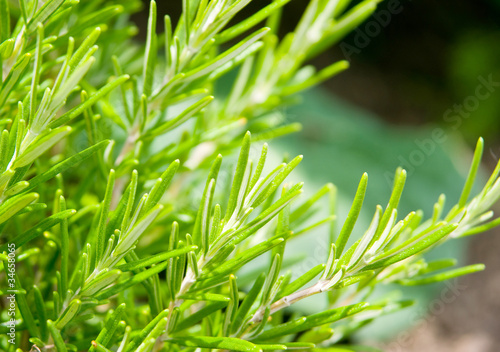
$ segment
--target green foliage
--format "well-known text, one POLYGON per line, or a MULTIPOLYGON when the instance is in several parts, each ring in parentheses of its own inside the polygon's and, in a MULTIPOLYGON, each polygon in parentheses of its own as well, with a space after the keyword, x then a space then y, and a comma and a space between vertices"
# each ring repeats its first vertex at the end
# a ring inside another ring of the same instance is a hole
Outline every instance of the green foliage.
MULTIPOLYGON (((482 264, 453 269, 453 260, 426 263, 421 255, 447 240, 479 233, 499 224, 490 209, 500 196, 499 165, 481 192, 469 201, 483 149, 483 140, 479 139, 471 170, 458 204, 444 215, 444 195, 436 203, 433 216, 425 221, 420 210, 398 218, 398 206, 406 179, 405 170, 397 169, 393 189, 386 207, 377 206, 372 222, 361 237, 350 246, 369 180, 364 173, 348 215, 337 234, 335 187, 329 183, 310 198, 301 201, 302 183, 287 182, 287 177, 300 165, 302 155, 270 168, 266 164, 269 146, 256 143, 300 130, 297 124, 283 125, 271 118, 276 108, 293 102, 293 95, 332 77, 349 66, 342 60, 318 72, 306 62, 338 41, 375 10, 377 1, 368 0, 349 8, 350 1, 311 0, 295 31, 280 38, 276 35, 281 9, 289 0, 276 0, 238 24, 231 21, 251 0, 183 0, 183 13, 174 29, 168 16, 164 17, 165 33, 158 34, 156 3, 151 1, 145 45, 132 41, 137 31, 128 18, 142 6, 137 0, 0 1, 0 122, 4 129, 0 137, 0 169, 1 293, 16 294, 14 345, 1 336, 0 348, 4 350, 110 351, 279 350, 356 350, 360 347, 335 345, 376 317, 408 306, 411 301, 375 301, 370 294, 381 284, 416 285, 432 283, 483 270, 482 264), (328 223, 332 243, 325 263, 317 265, 296 279, 286 268, 285 246, 289 240, 328 223), (327 310, 313 314, 282 314, 293 303, 326 292, 327 310), (226 73, 235 69, 238 73, 227 96, 218 94, 215 86, 226 73), (332 209, 327 217, 311 224, 308 220, 322 201, 332 209), (242 271, 255 259, 266 265, 264 272, 242 271), (9 253, 15 245, 16 271, 11 270, 9 253), (240 152, 234 167, 222 161, 231 158, 237 148, 240 152), (247 287, 237 279, 244 273, 252 284, 247 287)), ((11 332, 7 323, 1 323, 0 332, 11 332)))

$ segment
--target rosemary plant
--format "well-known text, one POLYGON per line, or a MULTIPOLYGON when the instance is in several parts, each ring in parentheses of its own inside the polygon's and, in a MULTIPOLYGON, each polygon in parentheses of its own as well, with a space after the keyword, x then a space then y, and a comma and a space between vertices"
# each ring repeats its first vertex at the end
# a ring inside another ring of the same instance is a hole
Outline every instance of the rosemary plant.
POLYGON ((286 349, 340 351, 338 343, 375 318, 410 305, 410 301, 376 300, 371 293, 382 284, 419 285, 441 281, 484 269, 481 264, 452 269, 456 261, 447 259, 427 263, 421 254, 448 240, 479 233, 500 224, 490 209, 500 196, 499 164, 478 196, 469 197, 484 147, 480 138, 466 183, 458 203, 444 215, 444 195, 439 198, 429 219, 420 210, 401 215, 397 210, 407 175, 403 169, 396 170, 393 190, 386 207, 376 207, 372 222, 361 237, 353 231, 366 193, 368 176, 363 174, 348 215, 337 232, 335 209, 336 188, 329 183, 308 199, 301 195, 302 183, 284 182, 301 161, 301 155, 279 165, 266 165, 268 146, 262 142, 301 129, 297 124, 285 125, 271 118, 276 108, 292 102, 296 94, 329 78, 349 67, 346 61, 337 62, 318 72, 306 62, 339 41, 375 11, 378 1, 366 0, 352 7, 349 0, 311 0, 295 30, 281 38, 277 36, 282 6, 291 0, 276 0, 238 23, 231 21, 251 0, 182 0, 183 11, 175 26, 167 15, 164 19, 165 32, 158 34, 156 3, 151 0, 145 45, 132 41, 137 31, 128 18, 142 6, 138 0, 18 0, 0 0, 0 126, 0 259, 1 299, 0 349, 7 351, 206 351, 213 350, 254 351, 286 349), (324 224, 330 224, 331 246, 324 262, 296 278, 286 268, 284 253, 286 242, 324 224), (308 315, 286 308, 312 295, 324 296, 328 303, 327 310, 308 315), (228 95, 218 95, 215 85, 229 71, 238 71, 228 95), (308 222, 317 203, 329 203, 330 215, 316 223, 308 222), (240 270, 256 259, 266 265, 266 271, 240 270), (222 161, 239 149, 235 165, 222 161), (252 284, 244 285, 238 278, 243 274, 252 284))

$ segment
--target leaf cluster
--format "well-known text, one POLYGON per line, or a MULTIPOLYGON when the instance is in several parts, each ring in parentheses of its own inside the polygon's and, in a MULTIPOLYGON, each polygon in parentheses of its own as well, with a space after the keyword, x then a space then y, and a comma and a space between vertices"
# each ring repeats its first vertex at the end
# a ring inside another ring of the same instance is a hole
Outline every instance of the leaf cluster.
MULTIPOLYGON (((301 195, 303 184, 290 182, 287 177, 301 164, 302 156, 269 166, 267 141, 300 130, 300 124, 287 124, 275 117, 280 107, 294 102, 297 94, 347 69, 347 61, 337 62, 319 72, 307 62, 336 43, 374 12, 378 1, 366 0, 354 6, 347 0, 311 0, 295 30, 282 37, 278 36, 281 10, 290 0, 276 0, 237 23, 233 20, 251 0, 182 0, 182 16, 174 22, 168 15, 163 18, 165 33, 158 33, 156 2, 150 1, 146 41, 142 45, 132 40, 138 31, 128 18, 142 7, 138 0, 18 0, 0 0, 0 260, 1 295, 16 294, 15 345, 4 334, 0 339, 0 349, 7 351, 37 350, 48 351, 169 351, 358 350, 357 346, 337 348, 337 343, 379 316, 410 306, 411 301, 373 298, 372 293, 381 285, 394 284, 408 286, 433 283, 484 269, 480 264, 451 269, 456 263, 450 258, 427 263, 421 255, 448 240, 483 232, 499 224, 491 209, 500 196, 499 164, 478 196, 469 197, 483 151, 483 140, 479 139, 470 172, 459 202, 446 214, 444 194, 436 202, 432 216, 426 220, 421 210, 398 215, 398 206, 406 179, 405 170, 397 169, 393 189, 386 207, 378 206, 369 226, 359 237, 357 223, 367 188, 368 176, 363 174, 346 220, 337 232, 336 187, 329 183, 308 198, 301 195), (330 247, 323 263, 294 278, 284 247, 319 226, 329 233, 330 247), (294 303, 320 293, 326 297, 327 310, 307 315, 293 309, 294 303), (237 73, 227 95, 218 94, 215 88, 229 71, 237 73), (328 208, 328 215, 316 222, 310 221, 320 207, 328 208), (11 270, 9 252, 15 246, 16 270, 11 270)), ((7 301, 2 300, 2 321, 7 321, 7 301)), ((1 323, 0 333, 10 333, 9 323, 1 323)))

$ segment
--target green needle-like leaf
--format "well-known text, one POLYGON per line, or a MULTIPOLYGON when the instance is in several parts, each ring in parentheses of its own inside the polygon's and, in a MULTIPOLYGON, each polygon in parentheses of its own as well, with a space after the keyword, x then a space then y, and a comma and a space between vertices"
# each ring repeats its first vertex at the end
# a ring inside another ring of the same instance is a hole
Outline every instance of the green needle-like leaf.
POLYGON ((95 153, 107 146, 110 142, 106 140, 107 141, 102 141, 82 151, 75 154, 61 162, 53 166, 45 172, 39 174, 33 178, 29 180, 29 185, 24 191, 28 191, 49 180, 58 174, 59 174, 70 168, 87 159, 95 153))
POLYGON ((236 25, 227 29, 218 35, 216 38, 217 43, 221 44, 226 42, 234 38, 248 30, 256 25, 271 15, 276 11, 288 3, 291 0, 276 0, 259 11, 236 25))
POLYGON ((371 260, 372 264, 367 265, 363 270, 373 270, 378 268, 385 267, 398 262, 418 253, 428 248, 442 239, 456 229, 459 226, 456 224, 450 224, 446 225, 435 231, 423 239, 412 245, 399 251, 395 254, 389 255, 385 253, 382 253, 371 260))
POLYGON ((4 223, 11 218, 17 213, 23 209, 30 204, 34 202, 39 198, 39 194, 35 193, 27 193, 29 194, 22 195, 16 196, 18 197, 11 198, 5 202, 0 206, 0 224, 4 223))
POLYGON ((48 319, 47 324, 50 332, 54 342, 54 344, 58 352, 67 352, 67 348, 61 335, 60 331, 55 327, 55 323, 48 319))
POLYGON ((179 160, 176 160, 170 164, 168 168, 164 171, 151 190, 151 191, 144 206, 143 211, 146 212, 150 210, 157 205, 163 195, 170 184, 180 164, 179 160))
POLYGON ((88 108, 92 106, 118 86, 122 84, 130 78, 128 75, 124 75, 107 84, 97 91, 89 96, 87 100, 81 104, 78 105, 62 115, 51 123, 50 123, 48 127, 55 128, 60 126, 68 122, 81 114, 88 108))
POLYGON ((245 135, 236 167, 235 174, 233 178, 233 182, 231 188, 229 199, 225 216, 224 220, 227 222, 232 215, 236 207, 237 198, 241 188, 244 176, 248 161, 249 152, 250 148, 251 138, 250 132, 247 132, 245 135))
POLYGON ((5 0, 0 0, 0 43, 4 42, 6 40, 10 37, 10 18, 9 3, 5 0))
POLYGON ((168 261, 154 266, 151 268, 134 275, 134 276, 124 281, 119 283, 108 289, 104 290, 95 296, 99 299, 106 299, 128 288, 137 284, 158 273, 162 271, 169 265, 168 261))
POLYGON ((40 136, 34 140, 32 144, 17 158, 13 165, 13 168, 20 168, 27 165, 31 163, 42 154, 52 147, 58 142, 72 132, 72 128, 68 126, 64 127, 60 127, 53 130, 49 131, 45 134, 40 136))
POLYGON ((197 68, 186 73, 183 80, 189 82, 202 77, 209 74, 215 69, 222 66, 230 61, 242 53, 247 49, 253 44, 263 37, 269 30, 268 28, 264 28, 257 31, 253 34, 242 40, 242 41, 225 52, 217 56, 217 57, 203 65, 202 65, 197 68))
MULTIPOLYGON (((21 234, 12 239, 10 243, 14 243, 18 247, 19 247, 30 241, 40 235, 46 230, 52 227, 60 222, 64 219, 67 218, 76 213, 75 209, 68 209, 70 210, 63 211, 53 215, 41 221, 40 223, 21 234)), ((7 244, 3 244, 0 248, 0 252, 7 248, 7 244)))
POLYGON ((28 24, 27 29, 28 33, 35 31, 37 27, 38 23, 43 23, 50 16, 63 4, 65 0, 47 0, 43 5, 36 13, 31 19, 28 24))
POLYGON ((40 290, 37 286, 33 286, 33 289, 38 319, 39 322, 40 336, 43 341, 47 340, 49 332, 48 333, 47 318, 47 313, 45 307, 45 305, 42 294, 40 290))
POLYGON ((270 250, 276 246, 284 242, 284 238, 276 238, 278 239, 273 239, 263 242, 256 246, 252 248, 245 251, 234 258, 227 261, 206 273, 201 275, 199 279, 207 278, 211 278, 217 276, 222 276, 235 271, 241 267, 246 263, 257 257, 270 250))
POLYGON ((168 342, 177 344, 182 346, 202 348, 219 349, 224 349, 233 351, 252 352, 256 352, 260 351, 260 348, 252 343, 241 339, 229 337, 222 337, 200 336, 188 336, 186 337, 182 337, 169 339, 168 342))
POLYGON ((310 88, 319 84, 344 71, 349 68, 349 62, 344 60, 335 63, 329 66, 322 70, 312 77, 298 84, 296 84, 283 88, 282 93, 285 96, 292 95, 310 88))
POLYGON ((75 299, 70 302, 70 303, 68 307, 55 323, 55 327, 60 330, 68 324, 77 315, 81 307, 81 303, 82 303, 79 299, 75 299))
POLYGON ((12 68, 3 83, 0 90, 0 106, 4 105, 9 95, 16 85, 27 68, 29 63, 31 59, 31 53, 27 53, 21 57, 12 68))
POLYGON ((104 252, 104 248, 106 240, 106 223, 108 218, 108 214, 110 210, 111 199, 115 181, 115 170, 110 170, 104 198, 101 204, 100 211, 99 221, 97 229, 96 250, 96 260, 98 263, 101 259, 104 252))
POLYGON ((157 13, 156 12, 156 2, 153 0, 150 3, 150 7, 148 20, 147 35, 143 69, 143 77, 144 81, 143 92, 144 95, 149 96, 152 90, 155 65, 157 51, 156 47, 157 43, 156 28, 157 13))
MULTIPOLYGON (((0 43, 0 59, 5 59, 9 58, 12 54, 13 50, 14 50, 15 40, 11 38, 12 39, 8 39, 0 43)), ((6 0, 2 0, 4 1, 6 0)))
MULTIPOLYGON (((61 220, 60 232, 61 230, 61 295, 64 300, 66 297, 66 293, 68 289, 68 280, 69 246, 69 239, 68 222, 68 218, 61 220)), ((60 211, 66 211, 66 202, 63 196, 59 196, 59 207, 60 211)))
POLYGON ((34 118, 35 114, 35 109, 37 101, 37 96, 38 90, 40 69, 42 61, 42 44, 44 33, 43 26, 39 23, 37 27, 37 42, 35 56, 35 61, 31 86, 30 97, 30 119, 34 118))
POLYGON ((341 256, 343 251, 352 232, 362 207, 363 202, 366 191, 368 179, 368 174, 364 173, 361 179, 348 215, 338 237, 335 243, 337 251, 336 252, 337 260, 341 256))
POLYGON ((128 346, 126 346, 125 352, 129 352, 133 351, 142 343, 158 324, 163 319, 167 317, 169 312, 168 310, 164 310, 158 314, 139 334, 136 338, 131 341, 128 346))
POLYGON ((329 324, 344 318, 355 314, 365 309, 369 304, 364 303, 357 304, 329 310, 298 319, 287 323, 278 325, 260 334, 256 339, 256 341, 262 341, 281 336, 293 334, 310 329, 317 326, 329 324))
POLYGON ((169 120, 157 127, 145 133, 142 138, 145 139, 149 139, 157 136, 169 131, 182 124, 194 116, 214 100, 214 97, 210 96, 203 98, 189 107, 177 116, 169 120))
POLYGON ((325 268, 325 264, 319 264, 308 271, 295 280, 291 283, 287 285, 281 293, 278 298, 281 298, 290 294, 298 290, 308 283, 322 272, 323 272, 325 268))
POLYGON ((195 313, 190 315, 185 319, 177 323, 174 332, 178 332, 189 328, 198 323, 203 319, 211 315, 211 314, 220 310, 227 306, 229 302, 229 298, 224 301, 213 302, 209 303, 204 307, 200 309, 195 313))
POLYGON ((417 277, 409 279, 403 279, 398 281, 399 284, 406 286, 412 286, 430 284, 443 281, 484 270, 485 266, 482 264, 477 264, 451 270, 445 272, 423 277, 417 277))
POLYGON ((458 203, 459 208, 465 206, 472 188, 479 166, 480 162, 483 152, 484 146, 484 142, 482 138, 479 138, 476 147, 474 154, 473 160, 470 168, 468 176, 458 203))
POLYGON ((188 246, 174 250, 151 256, 150 257, 117 266, 116 268, 122 271, 132 271, 144 268, 164 261, 170 258, 176 257, 182 254, 188 253, 188 252, 196 250, 198 248, 195 246, 188 246))
POLYGON ((266 275, 263 273, 261 273, 254 283, 252 287, 248 293, 243 300, 240 306, 232 323, 231 329, 231 333, 236 333, 241 327, 245 321, 246 317, 261 291, 264 284, 266 280, 266 275))
MULTIPOLYGON (((108 319, 104 327, 99 334, 95 340, 97 342, 101 344, 106 347, 111 340, 117 328, 121 318, 125 310, 126 306, 123 302, 117 307, 108 319)), ((94 350, 92 346, 89 350, 89 352, 94 350)))

